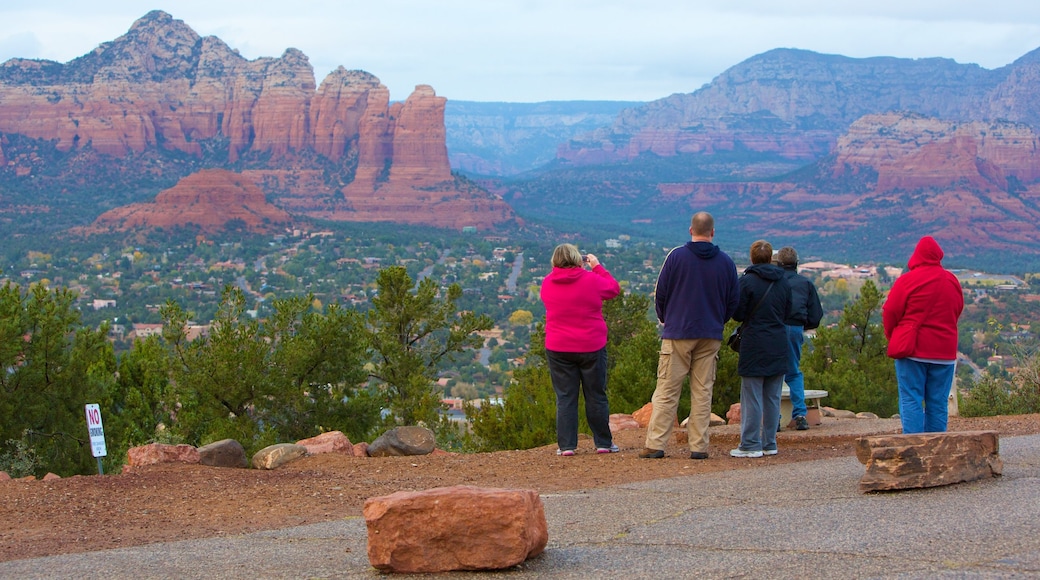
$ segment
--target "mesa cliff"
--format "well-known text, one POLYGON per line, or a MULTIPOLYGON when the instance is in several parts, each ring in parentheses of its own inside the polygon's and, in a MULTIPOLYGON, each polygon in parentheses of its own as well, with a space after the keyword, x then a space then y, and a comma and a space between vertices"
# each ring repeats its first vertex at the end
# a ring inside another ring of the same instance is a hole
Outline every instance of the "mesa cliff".
POLYGON ((444 136, 444 99, 423 84, 403 103, 390 103, 390 93, 373 74, 338 68, 317 85, 307 56, 291 47, 279 57, 247 60, 216 37, 203 37, 165 12, 152 11, 133 24, 127 33, 66 64, 14 58, 0 65, 0 134, 21 138, 13 156, 10 143, 5 148, 5 169, 24 179, 39 172, 45 146, 53 147, 56 164, 87 155, 119 160, 132 173, 174 181, 200 168, 221 167, 249 174, 282 207, 297 216, 354 221, 397 221, 445 227, 468 225, 486 228, 515 219, 509 206, 485 191, 456 179, 451 173, 444 136))

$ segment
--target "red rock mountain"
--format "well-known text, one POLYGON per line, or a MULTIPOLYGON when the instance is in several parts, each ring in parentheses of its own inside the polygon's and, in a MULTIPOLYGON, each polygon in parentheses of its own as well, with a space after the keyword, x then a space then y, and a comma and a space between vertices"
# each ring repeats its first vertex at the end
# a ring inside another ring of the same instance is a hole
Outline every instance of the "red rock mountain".
POLYGON ((184 226, 196 226, 206 233, 224 229, 228 222, 236 221, 247 230, 256 232, 273 230, 280 226, 288 225, 292 220, 287 212, 267 202, 263 191, 249 179, 229 171, 218 169, 202 170, 183 179, 173 187, 158 194, 153 202, 133 204, 108 211, 98 217, 90 231, 124 231, 148 228, 184 226))
MULTIPOLYGON (((0 65, 0 134, 51 142, 64 159, 89 154, 107 156, 150 178, 175 166, 231 167, 250 175, 293 215, 353 221, 397 221, 447 227, 470 225, 486 228, 515 219, 509 206, 482 190, 452 177, 444 139, 444 101, 423 84, 403 103, 389 104, 389 91, 372 74, 338 68, 316 86, 313 70, 305 54, 290 47, 280 58, 245 59, 216 37, 199 37, 190 27, 163 12, 153 11, 136 22, 126 34, 66 64, 14 58, 0 65), (158 156, 170 162, 143 166, 142 159, 158 156)), ((25 178, 39 154, 20 152, 12 161, 25 178)))
POLYGON ((744 230, 759 236, 786 239, 810 234, 823 239, 845 240, 851 232, 864 232, 861 244, 876 246, 914 241, 925 232, 938 237, 949 251, 970 256, 982 251, 1018 251, 1035 244, 1040 218, 1040 136, 1024 124, 1005 122, 952 122, 911 114, 887 113, 859 118, 838 141, 832 155, 816 164, 814 174, 793 181, 691 182, 661 184, 657 203, 681 203, 692 210, 709 208, 717 212, 739 213, 745 221, 744 230))

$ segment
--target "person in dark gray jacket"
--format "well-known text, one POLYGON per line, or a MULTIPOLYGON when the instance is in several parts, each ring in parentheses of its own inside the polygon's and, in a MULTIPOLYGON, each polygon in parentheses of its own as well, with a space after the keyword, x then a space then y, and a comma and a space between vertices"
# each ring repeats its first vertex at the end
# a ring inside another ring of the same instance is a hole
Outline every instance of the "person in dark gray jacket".
POLYGON ((812 281, 797 272, 798 255, 794 247, 786 246, 777 251, 775 262, 784 269, 784 275, 791 288, 791 307, 789 315, 785 322, 787 326, 788 350, 788 366, 784 379, 789 388, 792 407, 792 417, 797 430, 809 430, 809 424, 806 418, 807 410, 804 393, 804 379, 800 367, 800 362, 804 340, 804 331, 814 329, 819 326, 823 313, 817 290, 812 281))
POLYGON ((739 302, 733 318, 744 324, 738 362, 738 373, 741 378, 741 435, 739 447, 730 452, 730 456, 754 458, 777 454, 776 427, 780 411, 781 390, 787 367, 787 328, 785 322, 790 313, 791 289, 780 267, 772 264, 773 248, 766 240, 758 240, 753 243, 750 250, 751 265, 739 279, 739 302))

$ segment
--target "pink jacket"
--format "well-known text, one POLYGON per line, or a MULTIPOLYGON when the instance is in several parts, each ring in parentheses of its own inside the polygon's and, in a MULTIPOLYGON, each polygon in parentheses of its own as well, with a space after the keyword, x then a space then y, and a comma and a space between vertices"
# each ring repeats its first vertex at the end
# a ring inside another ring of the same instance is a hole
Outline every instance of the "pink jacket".
POLYGON ((932 237, 924 236, 919 242, 908 263, 908 271, 896 279, 883 306, 883 324, 886 337, 889 341, 888 355, 893 358, 911 357, 935 360, 953 360, 957 358, 958 335, 957 324, 964 306, 963 293, 959 282, 955 276, 941 266, 943 251, 932 237))
POLYGON ((540 295, 546 309, 546 349, 559 352, 596 352, 607 344, 607 328, 602 312, 602 302, 615 298, 620 292, 620 285, 602 265, 598 265, 591 271, 581 268, 554 268, 545 278, 541 287, 540 295))

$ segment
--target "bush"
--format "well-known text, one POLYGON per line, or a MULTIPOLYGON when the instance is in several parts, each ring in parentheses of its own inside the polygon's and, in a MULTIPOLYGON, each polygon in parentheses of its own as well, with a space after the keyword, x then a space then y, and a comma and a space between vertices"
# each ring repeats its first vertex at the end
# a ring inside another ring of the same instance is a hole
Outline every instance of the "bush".
POLYGON ((29 433, 25 430, 22 439, 17 440, 11 439, 6 442, 7 449, 0 453, 0 471, 4 471, 13 478, 23 477, 37 474, 37 471, 41 469, 41 465, 35 450, 28 441, 29 433))
POLYGON ((969 381, 969 385, 961 394, 959 401, 959 411, 962 416, 970 417, 1040 413, 1040 356, 1034 353, 1023 360, 1023 365, 1012 375, 1010 379, 989 373, 977 381, 969 381))

